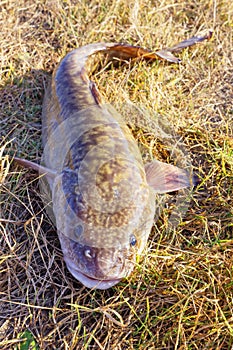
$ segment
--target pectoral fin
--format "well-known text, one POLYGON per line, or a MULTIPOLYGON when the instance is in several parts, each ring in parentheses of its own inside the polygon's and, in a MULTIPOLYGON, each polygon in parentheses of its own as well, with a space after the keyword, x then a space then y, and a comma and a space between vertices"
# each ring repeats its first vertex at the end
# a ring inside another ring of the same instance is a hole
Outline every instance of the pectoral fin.
POLYGON ((56 172, 46 167, 42 166, 38 164, 22 158, 14 157, 13 161, 20 165, 24 167, 36 170, 39 174, 47 176, 51 178, 54 178, 57 174, 56 172))
POLYGON ((173 165, 164 163, 157 160, 155 160, 145 165, 145 169, 147 181, 150 186, 158 193, 165 193, 174 191, 191 186, 190 179, 190 175, 184 170, 177 167, 173 165))

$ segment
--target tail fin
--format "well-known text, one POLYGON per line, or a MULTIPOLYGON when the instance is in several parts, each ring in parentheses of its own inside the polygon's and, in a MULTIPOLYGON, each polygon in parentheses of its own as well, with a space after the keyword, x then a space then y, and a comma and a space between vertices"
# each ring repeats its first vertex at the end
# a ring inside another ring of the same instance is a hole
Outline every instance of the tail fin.
POLYGON ((125 44, 106 44, 107 48, 106 52, 110 53, 111 57, 115 57, 123 59, 136 58, 142 58, 148 60, 155 60, 159 58, 175 63, 179 63, 180 59, 176 57, 171 53, 175 52, 179 52, 185 48, 192 46, 198 43, 211 38, 212 36, 212 32, 210 32, 204 36, 195 36, 181 42, 177 44, 170 48, 165 48, 161 50, 153 52, 153 51, 137 46, 133 46, 125 44))

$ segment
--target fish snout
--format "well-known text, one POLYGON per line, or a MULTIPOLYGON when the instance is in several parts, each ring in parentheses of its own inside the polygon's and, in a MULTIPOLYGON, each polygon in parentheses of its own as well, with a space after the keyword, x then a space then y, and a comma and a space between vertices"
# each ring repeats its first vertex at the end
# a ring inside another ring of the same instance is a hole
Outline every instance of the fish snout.
POLYGON ((127 252, 120 250, 112 251, 108 251, 102 250, 98 255, 96 263, 97 263, 97 267, 98 273, 99 274, 106 279, 107 278, 111 279, 116 278, 121 278, 125 277, 132 271, 133 267, 133 261, 128 259, 127 254, 127 252))
POLYGON ((89 287, 98 282, 99 283, 110 281, 115 284, 121 279, 128 276, 134 268, 135 256, 128 248, 110 248, 112 249, 94 247, 90 245, 84 245, 69 239, 59 231, 59 236, 65 260, 68 268, 75 278, 81 281, 85 285, 89 287))

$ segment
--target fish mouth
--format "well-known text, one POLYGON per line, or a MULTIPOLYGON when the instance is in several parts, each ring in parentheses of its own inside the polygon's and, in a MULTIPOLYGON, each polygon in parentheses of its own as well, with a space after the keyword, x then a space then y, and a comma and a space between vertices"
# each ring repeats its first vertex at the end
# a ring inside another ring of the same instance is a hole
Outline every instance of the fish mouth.
POLYGON ((121 278, 117 279, 104 279, 102 280, 93 278, 87 275, 86 275, 72 266, 67 262, 66 262, 68 270, 69 270, 72 275, 86 287, 92 289, 96 289, 105 290, 110 288, 120 282, 121 278))

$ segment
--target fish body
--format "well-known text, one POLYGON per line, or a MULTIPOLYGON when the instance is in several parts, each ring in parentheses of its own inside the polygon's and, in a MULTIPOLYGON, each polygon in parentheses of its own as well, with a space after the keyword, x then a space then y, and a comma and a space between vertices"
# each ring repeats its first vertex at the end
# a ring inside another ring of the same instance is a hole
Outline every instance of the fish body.
POLYGON ((107 289, 116 284, 124 277, 128 276, 135 266, 136 256, 142 252, 145 247, 153 222, 155 210, 155 192, 162 193, 181 189, 190 186, 189 175, 183 170, 156 160, 144 166, 138 146, 126 124, 117 111, 108 104, 104 103, 94 83, 89 80, 86 70, 87 58, 97 52, 102 52, 112 57, 127 59, 140 57, 151 60, 161 58, 176 63, 180 61, 171 53, 209 37, 194 37, 171 48, 155 52, 129 45, 110 43, 99 43, 83 46, 69 53, 60 63, 54 73, 50 85, 45 94, 42 113, 43 167, 27 161, 17 159, 20 164, 34 168, 45 174, 51 191, 53 211, 63 254, 68 268, 72 275, 89 288, 107 289))
POLYGON ((43 116, 43 128, 44 162, 46 166, 61 175, 49 182, 52 192, 53 211, 56 219, 56 224, 61 245, 67 266, 71 273, 87 287, 108 288, 117 283, 122 278, 129 275, 135 264, 136 253, 140 254, 145 245, 153 223, 155 208, 155 202, 153 190, 147 183, 145 170, 137 144, 131 133, 122 118, 112 106, 100 103, 99 95, 93 83, 89 81, 84 70, 85 62, 91 52, 105 48, 107 44, 94 44, 75 50, 67 55, 54 73, 50 89, 47 93, 44 101, 43 116))

